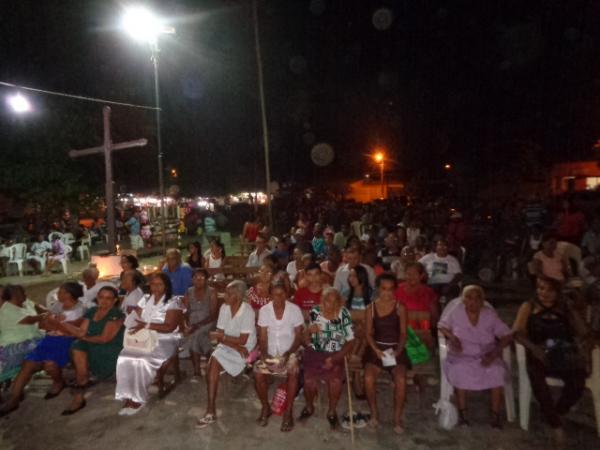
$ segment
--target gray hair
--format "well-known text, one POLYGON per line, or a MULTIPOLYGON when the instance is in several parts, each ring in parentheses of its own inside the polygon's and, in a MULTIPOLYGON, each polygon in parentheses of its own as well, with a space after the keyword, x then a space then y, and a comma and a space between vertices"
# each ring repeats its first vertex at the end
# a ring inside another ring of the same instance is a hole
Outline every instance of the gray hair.
POLYGON ((171 248, 167 249, 165 256, 175 255, 175 256, 179 258, 181 257, 181 253, 179 249, 175 248, 171 248))
POLYGON ((246 283, 241 280, 234 280, 227 285, 226 288, 228 290, 230 289, 235 291, 238 297, 243 301, 245 297, 247 288, 246 283))
POLYGON ((95 267, 88 267, 82 271, 82 278, 91 277, 95 279, 96 280, 98 279, 100 274, 97 268, 95 267))

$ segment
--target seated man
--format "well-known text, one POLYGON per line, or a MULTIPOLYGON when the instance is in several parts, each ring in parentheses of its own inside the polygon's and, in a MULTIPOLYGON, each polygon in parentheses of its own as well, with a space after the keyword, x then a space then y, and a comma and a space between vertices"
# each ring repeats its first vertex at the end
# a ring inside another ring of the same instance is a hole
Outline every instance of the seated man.
POLYGON ((255 241, 256 249, 249 255, 246 267, 261 267, 264 262, 266 257, 270 255, 271 253, 267 246, 267 237, 260 232, 255 241))
POLYGON ((448 245, 447 241, 443 239, 439 239, 436 243, 435 252, 430 253, 422 257, 419 261, 424 266, 428 276, 428 285, 439 295, 447 299, 456 297, 459 292, 459 283, 462 278, 462 270, 459 261, 453 256, 448 253, 448 245))
POLYGON ((46 269, 46 273, 49 274, 54 266, 57 265, 62 264, 62 261, 66 259, 68 255, 67 254, 65 245, 60 238, 59 234, 55 233, 52 238, 51 249, 48 254, 47 259, 46 269))
POLYGON ((205 415, 197 421, 196 428, 204 428, 216 422, 216 396, 221 372, 225 371, 232 376, 237 376, 244 370, 248 354, 256 345, 256 337, 255 314, 251 306, 244 302, 246 291, 246 284, 239 279, 228 284, 226 290, 225 303, 221 306, 217 322, 217 330, 209 333, 211 340, 216 340, 218 344, 209 361, 207 372, 207 407, 205 415))
POLYGON ((101 288, 106 287, 116 288, 113 284, 107 281, 98 281, 100 273, 96 267, 88 267, 82 271, 82 279, 84 287, 84 295, 79 299, 85 310, 96 306, 96 297, 101 288))
POLYGON ((189 265, 182 263, 181 252, 177 249, 173 248, 166 251, 166 263, 162 269, 162 272, 166 273, 171 281, 174 296, 183 296, 192 285, 192 281, 193 271, 189 265))
POLYGON ((46 264, 46 260, 48 252, 52 251, 52 245, 45 238, 43 234, 38 234, 36 242, 32 244, 30 249, 30 253, 27 258, 27 262, 32 266, 35 271, 41 273, 46 264))
POLYGON ((284 284, 276 284, 271 286, 270 295, 272 301, 260 309, 258 322, 259 332, 259 342, 261 357, 255 366, 255 388, 262 405, 261 414, 257 421, 260 426, 266 426, 271 412, 268 396, 269 377, 276 374, 287 375, 287 398, 286 409, 282 420, 281 431, 290 431, 294 426, 293 413, 293 403, 298 387, 299 368, 296 353, 302 341, 302 332, 304 321, 300 307, 286 300, 287 294, 284 284))

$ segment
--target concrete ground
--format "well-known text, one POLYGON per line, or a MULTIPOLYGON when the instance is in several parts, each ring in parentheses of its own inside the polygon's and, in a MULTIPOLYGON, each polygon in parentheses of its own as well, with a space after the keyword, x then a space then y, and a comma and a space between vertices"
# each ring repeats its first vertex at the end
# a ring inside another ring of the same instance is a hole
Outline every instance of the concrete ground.
MULTIPOLYGON (((260 410, 251 379, 240 377, 233 379, 223 375, 218 398, 218 421, 207 429, 197 430, 194 426, 196 419, 203 415, 206 404, 206 386, 203 378, 198 384, 191 383, 189 376, 161 401, 154 395, 146 407, 135 417, 119 417, 120 403, 114 400, 114 382, 105 382, 92 387, 87 394, 88 406, 75 415, 67 417, 59 415, 71 402, 68 389, 55 399, 46 401, 43 396, 49 385, 49 380, 41 376, 31 382, 26 392, 26 398, 19 409, 0 420, 0 450, 162 449, 166 450, 238 448, 253 449, 353 449, 349 430, 331 432, 325 419, 326 399, 322 401, 317 413, 304 424, 297 423, 292 433, 280 433, 280 417, 272 417, 267 427, 261 428, 254 424, 260 410)), ((405 435, 395 436, 391 427, 392 388, 384 375, 378 388, 379 409, 383 426, 378 432, 367 428, 356 431, 354 448, 451 449, 545 449, 551 446, 549 429, 543 424, 537 403, 531 402, 530 432, 521 431, 517 423, 506 424, 503 431, 493 430, 488 424, 488 395, 475 393, 468 399, 472 427, 445 431, 439 428, 432 406, 439 396, 439 385, 432 385, 419 397, 414 387, 409 385, 405 417, 405 435)), ((591 395, 587 391, 582 400, 567 417, 566 427, 570 446, 583 450, 600 449, 600 440, 596 433, 591 395)), ((2 278, 0 283, 20 283, 25 285, 30 299, 42 303, 48 291, 67 279, 78 275, 86 264, 76 261, 71 264, 71 275, 56 274, 48 278, 33 276, 2 278)), ((501 285, 489 287, 488 293, 503 319, 511 324, 519 303, 528 295, 525 287, 501 285)), ((367 402, 353 399, 354 410, 368 413, 367 402)), ((345 392, 338 406, 338 414, 348 410, 347 396, 345 392)), ((299 414, 305 402, 301 396, 295 404, 295 417, 299 414)), ((192 371, 189 360, 182 360, 182 367, 189 375, 192 371)), ((155 258, 142 260, 142 264, 155 264, 155 258)), ((515 377, 514 384, 517 393, 518 381, 515 377)))

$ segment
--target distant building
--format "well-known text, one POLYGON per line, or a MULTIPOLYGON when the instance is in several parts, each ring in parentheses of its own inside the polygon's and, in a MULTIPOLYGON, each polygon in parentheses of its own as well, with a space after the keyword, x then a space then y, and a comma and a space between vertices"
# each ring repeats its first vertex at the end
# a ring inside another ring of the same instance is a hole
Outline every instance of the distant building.
POLYGON ((577 161, 575 162, 570 162, 555 164, 551 171, 551 187, 553 195, 557 195, 568 192, 577 192, 595 190, 600 189, 600 163, 597 161, 577 161))
POLYGON ((384 181, 383 192, 383 197, 379 177, 367 176, 362 179, 349 183, 349 191, 345 197, 360 203, 367 203, 378 199, 385 198, 398 197, 405 194, 405 184, 398 180, 390 177, 390 179, 386 178, 384 181))

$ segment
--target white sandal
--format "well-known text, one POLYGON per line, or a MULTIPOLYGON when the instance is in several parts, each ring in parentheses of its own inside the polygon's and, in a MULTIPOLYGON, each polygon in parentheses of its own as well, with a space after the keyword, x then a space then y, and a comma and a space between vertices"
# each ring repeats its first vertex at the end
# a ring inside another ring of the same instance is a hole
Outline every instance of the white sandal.
POLYGON ((205 428, 212 424, 216 421, 216 416, 213 414, 206 414, 205 416, 200 419, 198 419, 196 424, 196 428, 201 429, 205 428))

